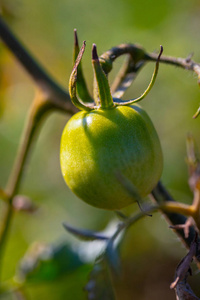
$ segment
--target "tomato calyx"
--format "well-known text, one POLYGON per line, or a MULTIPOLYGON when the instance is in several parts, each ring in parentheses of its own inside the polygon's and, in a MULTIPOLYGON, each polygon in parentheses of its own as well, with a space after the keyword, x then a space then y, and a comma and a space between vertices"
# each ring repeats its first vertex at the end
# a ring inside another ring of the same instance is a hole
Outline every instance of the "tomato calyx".
MULTIPOLYGON (((94 103, 94 101, 92 97, 91 97, 86 84, 82 69, 81 62, 82 61, 80 61, 78 66, 76 84, 77 94, 78 94, 80 99, 83 99, 83 102, 86 103, 94 103)), ((77 57, 80 51, 77 34, 76 28, 74 31, 74 48, 73 59, 73 63, 75 64, 77 57)))
POLYGON ((81 65, 81 61, 86 47, 86 42, 84 41, 80 51, 79 48, 77 33, 75 29, 74 34, 74 66, 70 77, 69 84, 69 91, 72 103, 79 109, 86 111, 90 111, 94 109, 109 109, 121 105, 130 105, 137 102, 141 101, 149 93, 155 82, 158 73, 160 57, 161 57, 164 48, 160 45, 160 52, 158 56, 152 77, 148 86, 141 96, 130 100, 126 100, 116 99, 112 97, 109 84, 108 79, 102 67, 97 53, 97 49, 95 44, 93 44, 92 51, 92 62, 94 73, 94 88, 93 92, 94 100, 90 95, 87 88, 83 74, 81 65))
POLYGON ((94 97, 99 101, 101 109, 108 108, 112 108, 114 105, 113 99, 110 91, 110 87, 108 81, 108 80, 100 64, 99 59, 97 52, 97 49, 95 44, 93 44, 92 51, 92 62, 94 71, 95 79, 95 83, 97 86, 95 90, 94 88, 94 97), (96 90, 96 94, 95 92, 96 90))

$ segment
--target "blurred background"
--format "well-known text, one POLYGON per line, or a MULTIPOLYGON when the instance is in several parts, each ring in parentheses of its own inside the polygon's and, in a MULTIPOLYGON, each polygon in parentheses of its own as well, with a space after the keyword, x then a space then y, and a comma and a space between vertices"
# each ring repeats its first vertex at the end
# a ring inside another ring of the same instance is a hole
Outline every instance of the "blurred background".
MULTIPOLYGON (((0 0, 0 11, 9 26, 16 35, 52 76, 67 90, 69 77, 72 67, 73 39, 73 28, 77 29, 80 43, 86 39, 87 45, 83 61, 83 66, 89 89, 92 91, 92 82, 91 49, 92 43, 96 43, 99 54, 121 43, 138 43, 150 52, 159 50, 161 44, 164 49, 164 54, 177 57, 186 57, 193 52, 195 61, 200 62, 200 54, 199 50, 200 4, 199 0, 158 0, 144 1, 138 0, 82 1, 59 0, 55 1, 43 0, 0 0)), ((95 256, 89 245, 82 244, 64 230, 62 223, 67 222, 74 226, 100 231, 112 227, 116 218, 114 213, 93 208, 76 198, 65 184, 60 172, 59 157, 60 138, 63 128, 69 117, 68 115, 55 113, 48 117, 42 128, 29 160, 20 193, 29 197, 39 206, 38 212, 31 215, 16 213, 7 247, 3 273, 4 280, 8 280, 13 277, 19 261, 24 255, 30 245, 36 241, 55 245, 64 243, 77 254, 72 270, 58 280, 28 284, 26 290, 29 299, 48 299, 52 300, 69 299, 86 299, 86 294, 83 288, 87 283, 95 256), (80 259, 80 265, 76 262, 80 259), (83 266, 81 262, 87 262, 83 266)), ((160 137, 164 155, 164 167, 162 181, 176 200, 191 204, 192 194, 187 184, 188 179, 185 142, 188 133, 192 133, 200 148, 200 118, 191 119, 199 105, 200 93, 196 77, 192 72, 161 64, 157 81, 151 93, 140 103, 150 116, 160 137)), ((174 292, 169 290, 169 286, 173 279, 176 266, 186 251, 160 214, 154 214, 152 218, 147 218, 139 222, 128 231, 121 248, 124 270, 123 279, 119 289, 119 299, 175 299, 174 292)), ((24 123, 35 92, 34 84, 9 51, 0 42, 0 187, 5 186, 15 157, 24 123)), ((136 98, 145 90, 155 65, 149 63, 140 73, 133 85, 126 93, 124 99, 136 98)), ((191 286, 200 297, 199 274, 191 279, 191 286)), ((123 61, 120 57, 116 62, 110 78, 112 79, 123 61)), ((12 299, 8 292, 2 299, 12 299)), ((0 218, 2 213, 2 204, 0 204, 0 218)), ((92 249, 96 247, 93 242, 92 249)), ((194 274, 196 269, 194 264, 194 274)))

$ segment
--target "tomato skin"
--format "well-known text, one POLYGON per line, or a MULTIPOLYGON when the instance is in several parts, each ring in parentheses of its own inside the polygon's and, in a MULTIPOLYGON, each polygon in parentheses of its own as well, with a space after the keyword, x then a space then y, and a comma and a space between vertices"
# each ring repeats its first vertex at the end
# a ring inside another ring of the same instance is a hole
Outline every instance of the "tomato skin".
POLYGON ((64 129, 61 140, 60 158, 61 164, 61 170, 65 180, 70 189, 80 198, 87 203, 96 207, 111 210, 115 210, 120 209, 131 204, 135 201, 126 190, 117 178, 117 174, 121 174, 133 183, 141 197, 148 195, 156 185, 162 173, 163 161, 162 152, 159 139, 155 129, 150 119, 144 110, 139 105, 132 105, 130 106, 118 106, 108 109, 96 109, 89 112, 81 111, 76 114, 69 120, 64 129))

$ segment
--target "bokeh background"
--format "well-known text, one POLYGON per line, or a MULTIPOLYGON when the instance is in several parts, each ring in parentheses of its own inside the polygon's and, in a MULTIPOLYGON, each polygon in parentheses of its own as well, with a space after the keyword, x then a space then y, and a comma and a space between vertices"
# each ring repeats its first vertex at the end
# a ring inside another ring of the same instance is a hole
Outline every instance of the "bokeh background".
MULTIPOLYGON (((80 42, 86 39, 87 47, 84 56, 83 65, 89 88, 92 92, 92 82, 91 49, 92 43, 96 43, 100 54, 112 47, 124 42, 141 44, 147 51, 157 51, 162 44, 164 48, 164 54, 179 57, 185 57, 194 52, 194 61, 200 61, 200 39, 199 35, 200 21, 200 4, 198 0, 153 0, 149 1, 133 0, 72 1, 66 0, 0 0, 1 13, 13 31, 53 77, 67 90, 69 77, 72 67, 73 37, 73 28, 77 29, 80 42)), ((47 299, 51 300, 70 299, 87 299, 83 288, 86 284, 95 256, 96 244, 82 244, 64 230, 62 223, 66 221, 74 226, 100 231, 107 227, 111 228, 115 218, 113 213, 93 208, 77 199, 66 186, 61 175, 59 163, 59 146, 62 129, 70 116, 54 113, 46 119, 28 162, 20 193, 29 197, 39 206, 38 212, 32 215, 16 213, 7 247, 3 272, 4 279, 8 280, 13 277, 19 261, 24 255, 30 245, 36 241, 55 245, 65 243, 75 251, 86 264, 72 270, 57 280, 27 285, 28 300, 47 299)), ((196 77, 192 72, 161 64, 156 84, 150 93, 141 104, 150 116, 159 134, 164 154, 164 168, 162 180, 176 200, 191 203, 192 195, 187 182, 188 177, 186 160, 186 136, 189 132, 193 134, 197 144, 200 148, 200 118, 195 120, 191 118, 199 106, 200 93, 196 77)), ((175 269, 177 264, 187 252, 168 227, 163 217, 158 213, 151 218, 147 218, 132 227, 128 232, 121 248, 121 253, 125 274, 119 289, 119 299, 175 299, 174 292, 169 290, 169 286, 173 279, 175 269)), ((2 43, 0 43, 0 187, 5 186, 14 160, 25 120, 35 92, 34 84, 26 73, 2 43)), ((136 97, 145 89, 150 79, 154 65, 149 63, 141 72, 134 83, 125 95, 125 99, 136 97)), ((192 288, 200 295, 198 274, 191 279, 192 288)), ((111 75, 111 80, 123 60, 119 58, 111 75)), ((3 299, 12 299, 11 294, 7 293, 3 299)), ((4 207, 0 203, 0 218, 4 207)))

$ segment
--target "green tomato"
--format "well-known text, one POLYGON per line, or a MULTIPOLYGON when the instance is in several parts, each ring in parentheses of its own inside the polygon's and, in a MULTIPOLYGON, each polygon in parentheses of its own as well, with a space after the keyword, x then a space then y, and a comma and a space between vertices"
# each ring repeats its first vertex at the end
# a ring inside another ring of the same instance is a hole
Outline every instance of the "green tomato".
POLYGON ((120 182, 117 175, 121 175, 129 180, 137 190, 140 196, 143 197, 149 194, 159 181, 161 175, 163 164, 162 152, 159 139, 155 129, 150 119, 144 110, 138 105, 119 106, 105 109, 102 108, 89 111, 81 111, 77 113, 69 120, 64 129, 61 140, 60 160, 62 173, 66 182, 69 187, 80 199, 93 206, 104 209, 113 210, 120 209, 131 204, 136 200, 126 189, 120 182))

